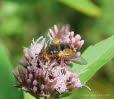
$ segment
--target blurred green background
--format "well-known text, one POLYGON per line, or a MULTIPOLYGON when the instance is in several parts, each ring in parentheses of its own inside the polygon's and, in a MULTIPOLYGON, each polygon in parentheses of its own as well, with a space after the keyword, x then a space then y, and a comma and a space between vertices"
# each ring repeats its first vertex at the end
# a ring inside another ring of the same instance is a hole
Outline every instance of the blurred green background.
MULTIPOLYGON (((114 35, 114 28, 113 30, 114 24, 114 0, 0 0, 0 44, 4 45, 8 48, 10 60, 13 65, 13 68, 16 68, 18 66, 18 62, 23 56, 22 50, 23 50, 22 46, 29 46, 33 38, 37 39, 38 37, 42 35, 46 37, 49 28, 51 28, 55 24, 59 25, 70 24, 71 28, 71 30, 75 31, 75 34, 80 34, 85 41, 85 46, 81 49, 82 53, 87 47, 113 35, 114 35)), ((72 94, 70 98, 73 99, 114 99, 114 66, 113 68, 114 63, 114 59, 111 60, 111 61, 106 64, 106 66, 101 69, 89 80, 87 84, 91 89, 91 91, 84 87, 77 90, 72 94)), ((0 99, 3 99, 1 95, 0 99)))

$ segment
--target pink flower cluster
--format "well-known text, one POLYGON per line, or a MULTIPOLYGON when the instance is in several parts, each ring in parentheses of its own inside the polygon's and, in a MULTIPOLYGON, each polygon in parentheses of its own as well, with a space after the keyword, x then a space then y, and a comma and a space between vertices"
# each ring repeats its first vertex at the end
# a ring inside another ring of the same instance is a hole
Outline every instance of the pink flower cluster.
MULTIPOLYGON (((47 61, 42 61, 41 57, 39 57, 39 53, 41 52, 43 48, 46 48, 45 43, 45 38, 41 37, 34 41, 34 39, 30 47, 31 48, 24 48, 24 52, 25 60, 21 60, 20 63, 24 68, 24 69, 20 67, 18 69, 18 74, 17 72, 13 72, 14 76, 15 76, 19 83, 20 84, 16 84, 15 86, 20 88, 25 91, 37 98, 42 97, 47 97, 47 95, 51 95, 53 94, 57 96, 63 93, 71 91, 75 89, 75 88, 82 87, 82 85, 79 78, 78 79, 79 73, 75 71, 70 71, 68 64, 66 64, 63 59, 58 60, 60 61, 58 64, 57 60, 58 61, 57 59, 50 59, 47 61)), ((74 36, 74 32, 69 32, 69 26, 63 26, 60 30, 55 24, 54 29, 54 30, 49 29, 50 37, 51 42, 54 38, 56 38, 60 40, 60 42, 70 44, 76 51, 77 56, 80 56, 80 54, 79 50, 82 46, 84 44, 84 40, 81 40, 81 39, 80 35, 76 34, 78 35, 74 36)))
POLYGON ((79 34, 75 35, 74 36, 74 31, 71 31, 70 33, 69 26, 69 25, 64 26, 60 29, 55 25, 54 24, 54 29, 52 30, 53 29, 49 29, 49 36, 52 41, 54 38, 58 38, 60 41, 61 42, 69 44, 74 48, 75 48, 77 52, 77 56, 80 56, 80 52, 79 49, 83 46, 84 42, 84 40, 81 40, 81 36, 79 34))

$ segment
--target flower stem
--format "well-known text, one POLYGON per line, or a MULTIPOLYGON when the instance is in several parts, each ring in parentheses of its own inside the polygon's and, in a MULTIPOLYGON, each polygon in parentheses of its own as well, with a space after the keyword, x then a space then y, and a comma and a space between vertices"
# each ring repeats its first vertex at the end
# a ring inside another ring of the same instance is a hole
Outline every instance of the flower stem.
POLYGON ((51 94, 49 99, 57 99, 57 96, 55 94, 51 94))

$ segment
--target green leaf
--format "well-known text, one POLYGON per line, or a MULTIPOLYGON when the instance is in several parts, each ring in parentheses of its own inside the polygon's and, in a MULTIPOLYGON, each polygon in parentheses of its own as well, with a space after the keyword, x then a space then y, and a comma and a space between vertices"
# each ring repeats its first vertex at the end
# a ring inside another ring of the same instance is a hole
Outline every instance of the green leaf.
POLYGON ((83 13, 89 16, 98 16, 100 13, 100 9, 94 4, 89 0, 57 0, 67 5, 72 8, 74 8, 74 9, 83 13))
POLYGON ((108 61, 114 57, 114 36, 111 37, 109 37, 109 38, 98 43, 93 46, 91 46, 88 48, 87 49, 82 55, 83 59, 84 57, 86 61, 87 59, 88 64, 84 66, 80 65, 73 64, 73 66, 72 70, 84 71, 82 70, 87 69, 87 71, 79 76, 79 79, 80 77, 82 83, 84 84, 99 70, 103 65, 104 67, 104 64, 108 62, 108 61))
POLYGON ((24 99, 35 99, 33 96, 28 93, 24 92, 24 99))
POLYGON ((57 98, 63 98, 67 97, 71 95, 71 92, 66 92, 62 94, 57 98))
POLYGON ((22 92, 13 86, 15 83, 15 78, 13 76, 12 71, 11 64, 9 60, 8 55, 6 48, 2 45, 0 45, 0 71, 1 69, 0 73, 0 77, 1 75, 0 80, 0 99, 23 99, 23 96, 22 92))

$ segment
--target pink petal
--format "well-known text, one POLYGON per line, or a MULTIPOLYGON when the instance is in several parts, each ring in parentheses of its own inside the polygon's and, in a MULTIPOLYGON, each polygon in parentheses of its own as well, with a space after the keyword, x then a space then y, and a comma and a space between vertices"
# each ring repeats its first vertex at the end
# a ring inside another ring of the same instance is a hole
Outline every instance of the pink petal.
POLYGON ((55 38, 56 34, 51 30, 53 29, 49 29, 50 35, 51 33, 52 38, 55 38))

